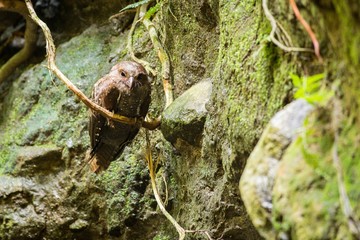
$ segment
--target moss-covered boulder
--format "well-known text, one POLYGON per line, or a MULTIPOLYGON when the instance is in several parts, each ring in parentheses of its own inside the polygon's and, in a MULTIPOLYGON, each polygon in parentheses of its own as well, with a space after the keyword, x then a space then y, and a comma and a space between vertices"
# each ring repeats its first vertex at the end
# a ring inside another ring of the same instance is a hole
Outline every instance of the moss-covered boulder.
MULTIPOLYGON (((260 141, 258 146, 269 147, 260 153, 257 146, 249 159, 249 165, 246 169, 240 184, 248 212, 262 235, 267 238, 294 239, 360 239, 360 233, 359 188, 355 187, 359 184, 360 170, 359 166, 358 141, 355 136, 359 134, 359 117, 358 104, 359 100, 357 75, 359 75, 359 45, 353 45, 360 35, 359 15, 353 13, 359 11, 360 7, 357 1, 348 0, 346 1, 327 1, 310 3, 306 1, 296 1, 301 13, 315 30, 317 38, 321 44, 322 53, 325 61, 321 64, 307 62, 301 68, 305 76, 323 72, 326 76, 322 83, 323 89, 329 92, 336 90, 335 96, 325 104, 315 101, 316 107, 306 120, 298 137, 285 149, 281 151, 279 157, 263 160, 275 149, 269 146, 278 146, 281 139, 273 139, 265 146, 264 141, 260 141), (262 185, 269 182, 272 178, 270 186, 266 187, 267 193, 262 197, 262 185), (260 164, 257 170, 254 164, 261 159, 264 164, 260 164), (266 205, 273 207, 268 209, 260 204, 264 198, 266 205), (252 204, 250 199, 254 200, 260 205, 252 204), (245 195, 248 190, 251 197, 245 195), (255 155, 258 161, 254 160, 255 155), (310 70, 310 74, 305 71, 310 70)), ((284 15, 284 9, 280 5, 269 5, 271 13, 280 14, 286 24, 291 23, 291 15, 284 15)), ((325 95, 318 91, 318 100, 325 95)), ((301 41, 307 38, 297 38, 301 41)))
POLYGON ((273 190, 280 162, 287 148, 300 132, 302 128, 305 117, 309 114, 313 107, 304 100, 297 100, 287 106, 273 117, 263 133, 258 143, 252 152, 248 160, 240 181, 240 187, 241 195, 252 221, 263 237, 267 239, 276 239, 276 235, 272 224, 273 216, 272 214, 274 202, 273 197, 273 190))

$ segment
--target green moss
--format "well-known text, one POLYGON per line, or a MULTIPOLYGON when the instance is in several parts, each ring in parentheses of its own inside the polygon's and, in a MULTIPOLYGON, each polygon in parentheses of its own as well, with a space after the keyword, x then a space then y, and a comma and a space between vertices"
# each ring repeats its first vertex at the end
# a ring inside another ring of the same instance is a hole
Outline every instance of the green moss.
POLYGON ((173 239, 166 234, 162 232, 158 234, 152 239, 155 240, 168 240, 173 239))
POLYGON ((340 21, 340 27, 343 33, 339 36, 342 38, 342 42, 347 44, 342 45, 341 48, 345 50, 344 52, 350 62, 355 66, 360 64, 360 50, 359 46, 360 36, 359 26, 356 21, 358 20, 354 17, 353 13, 360 9, 352 8, 352 6, 356 4, 351 4, 351 1, 333 1, 338 17, 340 21))
MULTIPOLYGON (((347 221, 342 209, 337 176, 337 171, 333 163, 334 132, 327 111, 322 111, 318 109, 307 121, 305 127, 306 133, 295 141, 288 149, 282 160, 281 165, 279 169, 287 174, 279 174, 274 189, 274 202, 273 224, 278 233, 285 232, 293 238, 304 239, 351 239, 351 234, 347 228, 347 221), (310 224, 312 226, 311 230, 307 229, 310 224)), ((352 206, 353 206, 355 215, 359 216, 358 200, 360 193, 358 188, 360 171, 358 162, 359 156, 357 153, 358 146, 353 142, 356 142, 357 128, 351 125, 347 125, 343 130, 337 143, 338 153, 345 179, 344 183, 352 206)))
POLYGON ((238 4, 230 1, 225 1, 222 5, 220 13, 220 25, 225 27, 221 28, 220 37, 220 49, 218 65, 219 71, 215 72, 217 76, 215 84, 225 97, 218 97, 219 107, 221 113, 221 122, 227 130, 227 134, 238 152, 250 152, 259 136, 264 126, 278 109, 282 106, 290 86, 285 83, 288 77, 288 70, 291 66, 281 66, 279 52, 272 44, 266 42, 267 32, 270 32, 269 24, 261 18, 262 13, 261 4, 246 2, 242 2, 238 4), (241 139, 242 146, 237 146, 237 142, 241 139), (221 89, 225 87, 228 90, 225 92, 221 89), (259 17, 252 17, 256 15, 259 17))
POLYGON ((10 230, 11 230, 14 224, 13 220, 11 219, 9 219, 5 216, 4 218, 3 215, 1 219, 3 221, 0 224, 0 238, 6 240, 6 239, 10 239, 8 235, 6 233, 10 230))
POLYGON ((122 228, 124 224, 124 221, 129 221, 126 219, 135 219, 135 216, 144 205, 152 203, 146 200, 148 198, 143 196, 146 187, 148 182, 148 176, 147 169, 142 159, 139 159, 134 155, 126 153, 122 156, 126 158, 121 161, 116 161, 111 164, 108 170, 101 175, 97 176, 97 183, 101 188, 105 190, 107 197, 107 222, 110 229, 122 228))
POLYGON ((274 186, 273 213, 273 224, 279 235, 282 231, 293 238, 302 239, 321 239, 325 238, 336 239, 336 230, 331 223, 337 219, 340 213, 338 210, 338 197, 336 185, 336 176, 327 181, 310 166, 303 161, 301 153, 301 141, 298 141, 290 146, 282 160, 280 167, 281 171, 286 171, 286 175, 279 175, 274 186))
POLYGON ((344 182, 351 204, 354 208, 355 214, 359 219, 360 216, 360 207, 359 205, 360 191, 358 187, 360 183, 360 161, 359 144, 357 140, 359 135, 359 130, 356 126, 352 125, 348 125, 343 131, 340 137, 338 154, 341 161, 342 166, 344 174, 345 181, 344 182))
MULTIPOLYGON (((36 66, 25 73, 14 84, 9 93, 4 103, 5 108, 0 117, 0 125, 2 129, 0 144, 2 147, 0 163, 1 170, 4 166, 14 166, 17 154, 13 150, 15 145, 21 146, 43 144, 53 144, 65 147, 70 139, 77 146, 82 144, 88 142, 88 135, 84 133, 87 123, 87 110, 72 93, 69 92, 62 82, 52 76, 47 69, 43 67, 44 63, 36 66)), ((108 40, 109 36, 106 29, 89 28, 81 37, 76 37, 59 47, 57 53, 57 64, 67 77, 82 90, 89 95, 93 83, 108 71, 110 64, 105 61, 106 64, 101 64, 112 49, 103 41, 115 41, 114 45, 119 46, 120 39, 115 38, 108 40)))

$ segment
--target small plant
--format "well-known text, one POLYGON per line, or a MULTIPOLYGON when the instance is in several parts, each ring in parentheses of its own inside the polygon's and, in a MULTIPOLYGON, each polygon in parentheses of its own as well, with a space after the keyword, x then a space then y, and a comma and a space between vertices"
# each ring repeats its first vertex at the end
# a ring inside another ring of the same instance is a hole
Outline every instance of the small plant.
POLYGON ((295 99, 304 99, 310 103, 316 105, 322 106, 326 104, 330 98, 334 95, 334 91, 328 89, 322 85, 322 79, 324 79, 325 75, 324 73, 314 75, 310 76, 300 77, 294 74, 290 74, 293 84, 297 90, 294 95, 295 99))
POLYGON ((144 0, 128 5, 119 11, 122 12, 129 10, 134 9, 135 9, 141 6, 142 5, 150 3, 153 0, 144 0))

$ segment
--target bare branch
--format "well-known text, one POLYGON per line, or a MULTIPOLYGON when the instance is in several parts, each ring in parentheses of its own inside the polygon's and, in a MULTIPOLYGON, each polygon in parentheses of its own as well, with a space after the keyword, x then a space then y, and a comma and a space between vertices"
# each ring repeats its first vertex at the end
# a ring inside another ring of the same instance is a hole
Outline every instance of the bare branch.
POLYGON ((56 54, 56 50, 53 39, 51 33, 49 29, 45 23, 39 19, 34 10, 32 4, 30 0, 25 0, 27 7, 32 19, 41 27, 45 36, 46 42, 46 47, 48 64, 48 68, 77 96, 84 104, 92 110, 111 120, 131 125, 135 125, 139 127, 142 126, 151 130, 157 127, 159 124, 158 122, 154 123, 150 122, 144 122, 144 120, 140 118, 131 118, 115 114, 100 106, 91 101, 86 95, 82 92, 61 72, 56 65, 55 60, 56 54))

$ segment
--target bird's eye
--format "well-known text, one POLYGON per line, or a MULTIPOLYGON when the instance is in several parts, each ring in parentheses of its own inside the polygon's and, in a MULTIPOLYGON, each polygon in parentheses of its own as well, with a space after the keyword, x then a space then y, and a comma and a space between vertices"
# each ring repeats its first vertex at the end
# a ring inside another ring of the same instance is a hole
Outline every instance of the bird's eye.
POLYGON ((122 75, 120 76, 126 77, 126 73, 123 71, 122 70, 120 74, 122 75))

